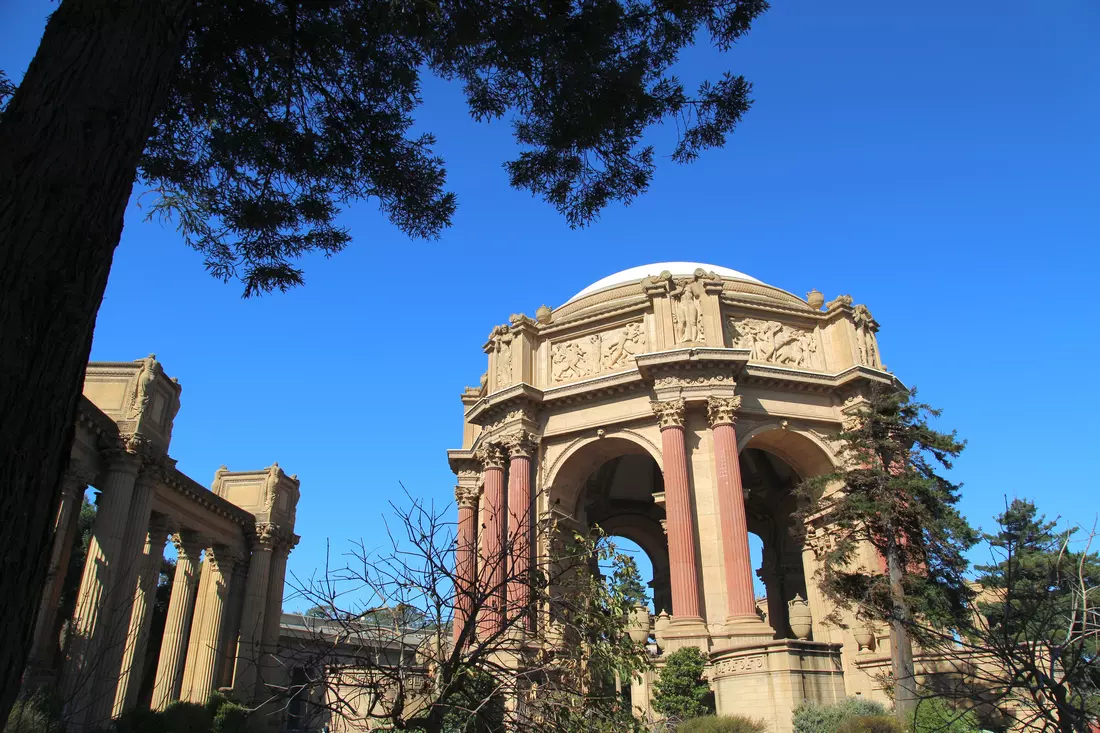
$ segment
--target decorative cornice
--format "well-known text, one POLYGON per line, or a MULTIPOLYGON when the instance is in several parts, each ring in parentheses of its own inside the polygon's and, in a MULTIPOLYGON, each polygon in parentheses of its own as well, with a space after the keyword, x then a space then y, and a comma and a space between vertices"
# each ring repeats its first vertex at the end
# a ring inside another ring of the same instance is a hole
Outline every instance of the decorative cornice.
POLYGON ((742 400, 742 395, 735 395, 731 397, 709 397, 707 401, 707 408, 708 422, 712 428, 725 424, 732 425, 736 423, 737 413, 741 406, 742 400))
POLYGON ((651 408, 658 419, 660 429, 663 430, 670 428, 677 427, 682 428, 684 425, 686 406, 685 400, 681 398, 667 401, 657 401, 655 400, 650 402, 651 408))

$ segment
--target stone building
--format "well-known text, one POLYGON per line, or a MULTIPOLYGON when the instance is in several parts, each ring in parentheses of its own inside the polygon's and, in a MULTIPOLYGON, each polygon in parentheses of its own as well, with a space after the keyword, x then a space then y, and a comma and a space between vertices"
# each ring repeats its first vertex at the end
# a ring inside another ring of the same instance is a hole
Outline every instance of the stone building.
POLYGON ((293 530, 300 482, 275 465, 256 471, 236 472, 219 468, 209 489, 179 471, 169 453, 174 418, 180 406, 181 387, 152 356, 132 362, 90 363, 87 369, 69 466, 64 476, 47 583, 41 601, 25 686, 52 688, 60 694, 69 731, 86 731, 141 704, 161 710, 176 699, 204 703, 214 689, 231 687, 237 698, 251 702, 269 694, 264 685, 281 684, 284 673, 272 655, 277 651, 287 556, 298 540, 293 530), (89 485, 95 489, 97 510, 72 619, 59 618, 59 599, 74 543, 82 500, 89 485), (162 639, 151 639, 151 612, 167 541, 174 543, 177 559, 162 639), (159 646, 159 656, 148 653, 159 646))
MULTIPOLYGON (((804 299, 733 270, 704 264, 673 262, 632 268, 594 283, 557 308, 540 307, 533 319, 521 314, 493 329, 484 347, 489 366, 479 386, 465 389, 463 447, 447 452, 458 480, 459 544, 480 549, 458 562, 500 567, 497 556, 528 530, 514 508, 536 504, 529 517, 549 517, 631 539, 644 550, 653 566, 654 638, 663 653, 692 644, 710 653, 709 675, 719 713, 740 713, 767 720, 775 731, 790 731, 792 709, 803 700, 832 701, 851 694, 886 700, 877 675, 890 666, 886 629, 835 627, 824 622, 831 609, 813 581, 827 526, 796 526, 794 486, 800 479, 829 472, 839 460, 830 441, 873 384, 899 384, 881 363, 876 337, 878 325, 867 308, 843 294, 828 303, 814 290, 804 299), (763 540, 763 565, 755 569, 750 561, 749 532, 763 540), (767 588, 767 599, 758 606, 753 587, 754 570, 767 588)), ((640 715, 648 713, 652 678, 634 682, 631 697, 640 715)), ((878 562, 870 547, 865 562, 878 562)))

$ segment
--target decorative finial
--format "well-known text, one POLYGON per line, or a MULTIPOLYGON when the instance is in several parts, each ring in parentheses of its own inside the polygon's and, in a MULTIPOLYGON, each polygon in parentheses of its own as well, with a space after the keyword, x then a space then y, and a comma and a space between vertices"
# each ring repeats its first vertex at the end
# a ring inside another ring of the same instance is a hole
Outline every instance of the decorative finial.
POLYGON ((539 307, 536 311, 536 319, 539 324, 550 324, 552 317, 552 311, 550 307, 544 304, 539 307))
POLYGON ((810 290, 806 296, 808 305, 815 310, 820 310, 824 303, 824 297, 822 293, 815 289, 810 290))

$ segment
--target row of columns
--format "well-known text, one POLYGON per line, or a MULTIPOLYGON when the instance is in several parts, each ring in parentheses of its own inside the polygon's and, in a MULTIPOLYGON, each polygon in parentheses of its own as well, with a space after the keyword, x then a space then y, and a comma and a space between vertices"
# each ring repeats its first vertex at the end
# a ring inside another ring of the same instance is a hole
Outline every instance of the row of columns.
MULTIPOLYGON (((249 553, 216 543, 196 532, 172 526, 171 518, 154 513, 151 506, 163 469, 161 460, 144 456, 140 445, 133 442, 109 455, 76 603, 61 663, 61 690, 70 731, 88 730, 135 707, 140 692, 164 547, 170 534, 177 551, 177 562, 156 672, 151 706, 158 710, 177 700, 204 703, 215 688, 230 683, 242 699, 253 700, 260 678, 257 668, 265 651, 277 642, 287 555, 298 538, 270 523, 257 523, 249 553)), ((57 666, 58 614, 62 585, 75 539, 84 492, 91 480, 90 472, 75 466, 66 473, 57 516, 47 584, 41 599, 28 670, 32 683, 57 666)))
MULTIPOLYGON (((535 436, 522 432, 480 445, 476 455, 481 468, 481 490, 461 478, 455 494, 459 509, 456 557, 456 606, 454 632, 457 641, 472 610, 471 606, 478 577, 486 585, 489 598, 479 613, 478 633, 491 634, 514 622, 509 612, 529 607, 531 595, 529 576, 531 557, 531 478, 535 436), (477 519, 481 508, 484 519, 479 538, 477 519)), ((755 603, 745 506, 740 470, 735 424, 741 396, 709 397, 705 406, 714 449, 716 485, 724 578, 727 600, 727 628, 736 634, 738 629, 756 635, 762 633, 755 603)), ((673 619, 681 625, 703 625, 695 550, 696 534, 685 434, 686 402, 682 399, 651 402, 661 433, 673 619)), ((527 613, 522 623, 531 624, 534 616, 527 613)))
MULTIPOLYGON (((736 414, 741 402, 741 396, 711 397, 707 399, 707 415, 713 441, 722 560, 727 600, 727 627, 736 630, 737 625, 754 625, 760 620, 756 612, 745 507, 735 429, 736 414)), ((661 430, 665 488, 666 526, 668 535, 673 615, 674 621, 683 624, 702 623, 695 548, 695 531, 691 488, 687 465, 688 457, 685 441, 686 402, 682 399, 651 402, 661 430)))
POLYGON ((519 630, 533 629, 534 618, 531 607, 531 575, 533 518, 532 473, 538 438, 524 430, 479 446, 476 456, 481 469, 479 484, 461 482, 455 489, 459 511, 456 553, 454 637, 459 641, 474 610, 475 599, 483 599, 482 607, 477 610, 477 632, 484 637, 498 633, 509 627, 519 630), (479 533, 478 515, 484 519, 479 533))

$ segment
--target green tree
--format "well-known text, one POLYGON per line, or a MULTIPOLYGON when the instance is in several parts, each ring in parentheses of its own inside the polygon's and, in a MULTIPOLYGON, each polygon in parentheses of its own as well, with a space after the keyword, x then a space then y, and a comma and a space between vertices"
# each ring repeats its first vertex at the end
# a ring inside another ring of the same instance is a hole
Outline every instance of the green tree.
POLYGON ((1030 500, 1014 499, 996 519, 998 531, 984 536, 992 552, 992 562, 978 566, 977 584, 981 589, 970 625, 961 646, 944 639, 940 649, 964 661, 967 655, 986 661, 984 665, 957 665, 969 673, 965 681, 995 703, 1010 697, 1028 702, 1017 714, 1024 725, 1066 731, 1087 731, 1100 720, 1100 580, 1100 555, 1091 550, 1096 533, 1082 533, 1073 527, 1059 528, 1056 522, 1047 521, 1030 500))
POLYGON ((916 392, 875 385, 836 440, 843 464, 836 471, 804 482, 801 492, 808 503, 803 515, 817 517, 828 523, 832 545, 824 555, 819 582, 824 593, 841 607, 854 609, 859 617, 888 622, 890 629, 896 711, 903 722, 911 718, 918 696, 912 656, 912 633, 927 625, 937 628, 958 628, 967 622, 970 590, 963 573, 969 567, 964 553, 976 543, 977 535, 956 508, 960 488, 937 471, 949 469, 965 445, 954 432, 946 433, 932 429, 928 421, 941 413, 914 399, 916 392), (859 548, 870 544, 886 566, 869 568, 858 562, 859 548))
POLYGON ((611 592, 622 599, 622 602, 632 608, 647 603, 646 587, 642 579, 635 560, 629 556, 616 553, 615 558, 616 563, 612 570, 612 574, 609 580, 611 592))
POLYGON ((610 201, 630 202, 647 189, 655 168, 655 150, 641 141, 647 128, 674 119, 679 136, 670 157, 684 163, 725 142, 751 104, 751 83, 730 72, 689 92, 671 71, 681 51, 703 37, 727 50, 768 6, 765 0, 578 0, 563 2, 362 0, 63 0, 53 12, 34 58, 16 90, 0 82, 0 359, 0 486, 0 511, 25 520, 0 527, 0 719, 8 713, 26 657, 38 596, 44 581, 50 531, 96 317, 135 180, 152 195, 151 212, 174 221, 184 241, 200 253, 212 275, 241 280, 246 296, 303 283, 298 257, 314 251, 330 256, 344 248, 352 236, 336 222, 342 204, 372 199, 403 234, 431 240, 449 225, 456 204, 431 135, 411 133, 425 71, 462 85, 471 115, 480 121, 507 118, 521 152, 506 164, 511 184, 544 197, 576 227, 591 222, 610 201))
POLYGON ((707 659, 706 655, 696 647, 685 647, 669 654, 654 684, 653 706, 656 711, 675 720, 683 720, 713 714, 715 711, 712 693, 703 675, 707 659))

